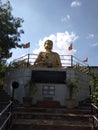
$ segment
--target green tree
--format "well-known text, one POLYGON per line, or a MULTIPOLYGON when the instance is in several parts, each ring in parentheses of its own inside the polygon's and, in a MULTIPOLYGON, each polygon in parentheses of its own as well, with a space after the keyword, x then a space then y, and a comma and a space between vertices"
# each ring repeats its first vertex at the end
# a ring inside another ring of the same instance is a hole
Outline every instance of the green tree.
POLYGON ((23 19, 22 19, 18 17, 14 17, 11 12, 12 12, 12 8, 10 2, 8 1, 4 3, 3 4, 1 0, 0 1, 0 83, 2 86, 2 82, 8 67, 6 63, 6 60, 12 56, 12 53, 10 52, 12 48, 21 48, 22 46, 23 45, 18 43, 21 42, 21 34, 25 33, 24 32, 23 29, 21 29, 23 21, 24 23, 23 19))
POLYGON ((0 65, 0 88, 3 84, 4 78, 5 77, 5 73, 8 69, 8 67, 6 63, 2 63, 2 65, 0 65))
POLYGON ((92 82, 94 89, 94 91, 92 95, 92 100, 95 104, 96 105, 98 106, 98 73, 96 72, 94 73, 92 73, 93 79, 93 84, 92 82))
POLYGON ((12 8, 10 3, 8 0, 6 3, 2 4, 1 0, 0 3, 0 65, 2 62, 2 60, 5 60, 11 56, 8 54, 11 54, 10 51, 12 48, 17 48, 17 47, 21 48, 22 47, 22 43, 21 46, 19 43, 21 40, 20 41, 21 35, 22 34, 25 32, 21 29, 22 25, 20 25, 24 22, 23 19, 22 19, 18 17, 14 17, 11 12, 12 12, 12 8))
POLYGON ((23 67, 32 66, 30 63, 29 64, 27 60, 18 60, 20 61, 13 62, 9 67, 14 69, 17 68, 23 67))

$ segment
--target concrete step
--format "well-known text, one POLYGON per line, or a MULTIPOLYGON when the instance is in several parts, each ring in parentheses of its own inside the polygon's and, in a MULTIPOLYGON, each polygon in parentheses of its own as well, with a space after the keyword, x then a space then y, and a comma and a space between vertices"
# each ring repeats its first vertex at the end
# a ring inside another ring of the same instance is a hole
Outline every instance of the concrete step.
POLYGON ((12 130, 23 130, 21 129, 26 130, 93 130, 93 125, 91 123, 85 122, 85 123, 81 121, 70 121, 72 122, 66 121, 50 120, 37 120, 39 119, 35 120, 29 119, 30 120, 24 119, 19 119, 17 120, 13 120, 13 123, 12 130))
POLYGON ((88 121, 89 123, 89 120, 93 117, 89 114, 79 114, 65 113, 52 113, 48 112, 50 113, 46 112, 14 112, 13 115, 15 119, 43 119, 58 120, 62 120, 71 121, 75 120, 79 121, 77 120, 84 121, 88 121))
POLYGON ((84 114, 91 114, 91 108, 89 107, 84 108, 86 107, 82 108, 84 107, 80 107, 73 109, 59 108, 42 108, 34 107, 30 107, 16 106, 18 107, 14 107, 13 110, 14 111, 19 112, 23 111, 21 112, 40 112, 38 113, 42 112, 55 113, 66 113, 79 114, 77 113, 84 114))
MULTIPOLYGON (((21 106, 14 107, 13 110, 13 117, 12 130, 44 130, 95 130, 95 129, 93 129, 93 122, 91 114, 91 108, 87 106, 80 106, 74 109, 60 108, 47 108, 29 107, 23 107, 23 105, 19 105, 21 106)), ((97 130, 98 130, 98 127, 96 127, 96 130, 97 130)))

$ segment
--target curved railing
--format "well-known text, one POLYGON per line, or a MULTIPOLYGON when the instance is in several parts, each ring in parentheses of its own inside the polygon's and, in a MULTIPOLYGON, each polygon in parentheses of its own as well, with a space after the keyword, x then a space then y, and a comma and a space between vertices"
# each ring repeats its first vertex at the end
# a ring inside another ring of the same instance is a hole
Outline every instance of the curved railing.
MULTIPOLYGON (((10 101, 0 113, 0 118, 1 120, 3 116, 6 112, 6 117, 0 127, 0 130, 3 130, 4 127, 8 125, 8 121, 10 125, 10 123, 12 115, 12 110, 11 112, 12 105, 12 101, 10 101)), ((8 130, 9 129, 9 125, 7 129, 8 130)))
MULTIPOLYGON (((82 72, 89 73, 89 65, 86 63, 80 60, 76 57, 72 55, 60 55, 60 59, 61 61, 62 67, 73 67, 73 69, 76 69, 82 72)), ((17 68, 21 66, 21 67, 25 66, 28 67, 32 66, 33 67, 35 59, 37 58, 37 54, 27 54, 23 56, 16 59, 11 62, 10 63, 10 68, 12 68, 16 67, 17 68)))

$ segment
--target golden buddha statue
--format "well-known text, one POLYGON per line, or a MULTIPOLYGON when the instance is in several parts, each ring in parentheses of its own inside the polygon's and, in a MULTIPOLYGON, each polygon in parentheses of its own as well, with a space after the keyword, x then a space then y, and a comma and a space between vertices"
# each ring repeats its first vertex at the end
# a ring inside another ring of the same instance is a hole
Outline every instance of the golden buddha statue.
POLYGON ((37 58, 34 63, 34 66, 41 67, 50 67, 48 68, 57 67, 61 67, 61 63, 59 54, 55 52, 52 52, 53 44, 54 43, 50 40, 46 40, 48 41, 45 41, 44 46, 46 51, 44 52, 40 52, 37 58))

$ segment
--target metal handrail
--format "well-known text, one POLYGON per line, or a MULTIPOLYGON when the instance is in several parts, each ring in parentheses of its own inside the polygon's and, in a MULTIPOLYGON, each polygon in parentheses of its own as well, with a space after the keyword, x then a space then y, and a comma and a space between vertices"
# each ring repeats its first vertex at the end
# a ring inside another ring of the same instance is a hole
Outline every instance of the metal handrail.
POLYGON ((91 103, 92 111, 93 124, 94 129, 96 125, 97 122, 97 127, 98 125, 98 107, 93 103, 91 103), (95 122, 96 120, 96 123, 95 122))
POLYGON ((10 101, 10 102, 2 111, 1 113, 0 111, 0 116, 12 105, 12 101, 10 101))
POLYGON ((2 130, 10 118, 11 118, 12 114, 10 111, 8 116, 4 121, 0 128, 0 130, 2 130))
POLYGON ((94 103, 90 104, 94 107, 92 108, 96 108, 94 109, 98 110, 98 108, 94 103))
MULTIPOLYGON (((0 130, 2 130, 7 123, 10 119, 12 115, 11 108, 8 113, 8 115, 1 126, 0 125, 0 130)), ((11 107, 13 102, 11 100, 8 105, 0 112, 0 118, 6 111, 6 109, 7 111, 9 107, 11 107)))
POLYGON ((93 114, 93 118, 98 122, 98 118, 94 115, 93 114))

